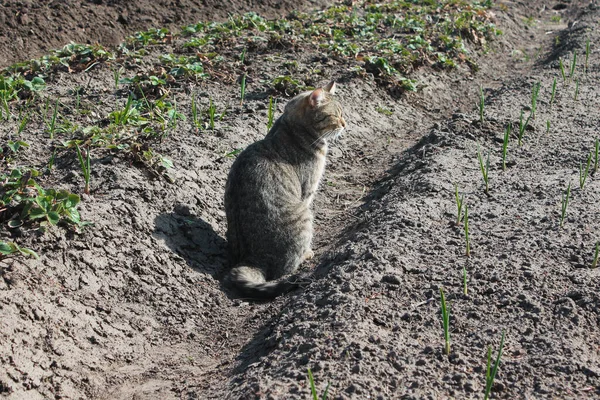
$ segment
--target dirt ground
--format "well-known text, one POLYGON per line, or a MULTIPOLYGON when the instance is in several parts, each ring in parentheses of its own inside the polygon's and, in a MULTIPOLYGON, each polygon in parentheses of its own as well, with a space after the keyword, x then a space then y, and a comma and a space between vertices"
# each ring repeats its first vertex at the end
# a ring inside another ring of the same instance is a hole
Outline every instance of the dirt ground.
MULTIPOLYGON (((331 151, 324 181, 316 200, 315 259, 302 270, 314 280, 310 285, 266 304, 231 298, 218 282, 225 263, 225 220, 222 201, 225 180, 233 159, 223 155, 259 139, 266 131, 266 96, 258 78, 250 84, 246 102, 240 107, 236 83, 203 82, 194 88, 172 89, 183 110, 193 91, 205 107, 210 96, 218 110, 229 109, 214 131, 196 134, 189 118, 153 149, 174 161, 168 179, 109 152, 93 158, 91 195, 82 194, 81 217, 95 224, 78 232, 54 227, 44 234, 26 230, 0 230, 9 239, 36 250, 41 259, 9 258, 0 263, 0 395, 12 399, 309 399, 307 368, 311 368, 319 394, 329 385, 328 399, 483 399, 488 345, 495 356, 503 330, 507 338, 491 398, 514 399, 591 399, 600 397, 600 269, 590 269, 595 244, 600 240, 600 182, 596 171, 580 189, 580 169, 600 135, 599 7, 593 2, 500 1, 492 8, 503 35, 474 56, 479 71, 461 65, 451 72, 424 68, 416 74, 420 90, 394 98, 368 78, 348 77, 348 64, 297 50, 280 54, 323 69, 322 82, 340 77, 339 94, 349 129, 331 151), (455 184, 468 207, 471 256, 466 258, 463 224, 456 225, 455 184), (443 287, 450 309, 451 355, 445 355, 438 288, 443 287), (523 130, 523 146, 518 145, 520 110, 530 115, 532 87, 541 83, 536 115, 523 130), (477 157, 478 148, 490 161, 488 195, 485 189, 477 157), (504 130, 512 122, 506 170, 502 169, 501 153, 504 130), (562 198, 569 182, 572 188, 563 226, 559 228, 562 198), (483 123, 475 106, 480 84, 486 96, 483 123), (575 51, 578 61, 571 80, 569 67, 575 51), (584 72, 586 40, 592 48, 584 72), (564 81, 558 60, 568 65, 564 81), (556 77, 556 96, 550 104, 552 85, 556 77), (467 276, 468 294, 464 294, 463 267, 467 276)), ((133 30, 156 24, 173 24, 257 7, 253 2, 220 2, 222 9, 212 9, 209 2, 194 15, 173 6, 192 2, 135 2, 139 10, 125 2, 86 2, 74 12, 53 16, 71 35, 50 38, 51 27, 31 15, 53 15, 32 11, 34 2, 5 2, 0 5, 4 18, 25 6, 33 32, 0 63, 9 63, 63 44, 65 40, 114 43, 133 30), (98 15, 107 18, 101 29, 86 30, 98 15), (120 13, 127 13, 127 24, 113 22, 120 13)), ((80 73, 59 72, 47 90, 53 98, 66 98, 77 88, 86 86, 88 102, 80 104, 103 116, 113 109, 103 101, 114 76, 108 65, 80 73)), ((81 192, 82 175, 72 153, 58 152, 55 169, 45 184, 81 192)), ((46 149, 33 144, 14 162, 19 165, 46 164, 46 149)), ((34 121, 20 138, 35 144, 45 121, 34 121)), ((15 121, 0 123, 1 138, 14 139, 15 121)), ((277 2, 260 2, 258 10, 269 15, 280 13, 277 2)), ((250 73, 261 74, 261 56, 249 54, 250 73)), ((23 21, 0 34, 12 38, 22 34, 23 21)), ((278 116, 288 97, 281 96, 277 105, 278 116)))

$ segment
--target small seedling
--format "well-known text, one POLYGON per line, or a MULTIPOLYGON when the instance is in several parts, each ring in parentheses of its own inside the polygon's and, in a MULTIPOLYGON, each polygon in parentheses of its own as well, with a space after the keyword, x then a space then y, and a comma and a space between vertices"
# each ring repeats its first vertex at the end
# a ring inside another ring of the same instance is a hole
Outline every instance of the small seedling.
POLYGON ((595 252, 591 268, 595 268, 598 266, 598 262, 600 250, 600 242, 596 242, 595 251, 595 252))
POLYGON ((199 111, 195 95, 192 95, 191 100, 191 102, 192 122, 197 131, 202 129, 202 122, 200 117, 199 116, 199 111))
POLYGON ((551 106, 553 103, 555 98, 556 88, 557 81, 555 77, 553 81, 551 96, 550 103, 551 106))
POLYGON ((477 105, 479 110, 480 120, 481 123, 485 122, 484 121, 484 115, 485 99, 482 85, 480 85, 479 96, 479 101, 477 105))
POLYGON ((588 68, 588 62, 590 51, 590 41, 588 37, 586 40, 586 52, 584 69, 587 74, 588 68))
POLYGON ((246 74, 244 74, 241 79, 240 86, 240 106, 243 105, 244 100, 245 96, 246 88, 246 74))
POLYGON ((240 56, 240 63, 243 64, 244 64, 246 52, 246 50, 248 49, 244 48, 241 53, 240 56))
POLYGON ((493 384, 495 378, 497 373, 501 358, 504 344, 505 336, 505 330, 503 330, 500 345, 497 356, 496 360, 492 368, 491 361, 491 356, 492 350, 491 346, 488 346, 487 366, 486 371, 486 384, 485 391, 484 400, 488 400, 493 384))
POLYGON ((562 202, 561 200, 562 207, 561 212, 560 227, 562 228, 564 221, 568 204, 570 196, 571 184, 570 182, 566 191, 562 196, 562 202))
POLYGON ((462 209, 463 205, 464 195, 462 195, 459 199, 458 186, 455 182, 455 199, 457 207, 457 225, 459 224, 462 218, 462 209))
POLYGON ((467 277, 467 272, 465 267, 463 265, 463 292, 466 297, 468 294, 467 277))
POLYGON ((595 142, 595 147, 594 152, 595 156, 594 157, 594 169, 593 167, 594 174, 596 174, 598 170, 599 160, 600 140, 600 139, 597 138, 595 142))
MULTIPOLYGON (((311 390, 311 392, 313 400, 319 400, 318 394, 315 386, 314 379, 312 372, 310 368, 308 368, 308 377, 311 390)), ((325 390, 322 395, 320 400, 326 400, 328 395, 329 387, 330 389, 330 384, 328 384, 325 390)))
POLYGON ((466 256, 470 258, 470 237, 469 233, 468 212, 468 207, 466 203, 465 205, 464 224, 464 228, 466 244, 466 256))
POLYGON ((445 352, 448 356, 450 353, 450 343, 449 320, 449 310, 447 306, 444 293, 443 288, 440 287, 441 309, 442 321, 444 334, 445 346, 445 352))
POLYGON ((483 178, 485 185, 485 193, 489 195, 489 178, 488 174, 489 172, 490 152, 488 152, 487 157, 487 159, 484 166, 484 163, 483 158, 478 145, 478 157, 480 168, 483 178))
POLYGON ((534 120, 535 118, 535 114, 537 107, 537 99, 538 97, 541 84, 542 83, 538 82, 533 85, 532 91, 531 104, 531 115, 534 120))
POLYGON ((546 134, 548 134, 550 129, 551 124, 549 119, 548 121, 547 119, 546 126, 546 134))
POLYGON ((276 98, 274 102, 272 95, 269 99, 268 116, 267 127, 267 131, 269 131, 273 125, 274 121, 274 115, 276 108, 277 103, 277 99, 276 98))
POLYGON ((30 249, 18 246, 15 242, 8 242, 0 241, 0 260, 7 257, 17 253, 22 254, 20 255, 30 256, 36 259, 40 259, 36 252, 30 249))
POLYGON ((507 151, 509 140, 510 133, 512 128, 512 123, 511 125, 510 121, 505 130, 505 131, 503 139, 502 154, 502 164, 503 170, 506 170, 506 161, 507 151))
POLYGON ((29 114, 25 114, 20 120, 19 125, 17 130, 17 134, 19 135, 23 132, 25 127, 27 123, 29 118, 29 114))
POLYGON ((564 65, 562 59, 559 59, 559 66, 562 78, 563 78, 563 83, 567 82, 566 81, 566 76, 564 68, 564 65))
POLYGON ((76 144, 75 146, 78 157, 85 182, 84 193, 89 195, 89 190, 90 174, 91 170, 90 165, 90 149, 88 148, 86 152, 86 156, 85 161, 82 155, 79 145, 76 144))
POLYGON ((579 179, 580 185, 580 189, 583 189, 588 176, 591 163, 592 156, 591 152, 588 156, 585 168, 584 168, 582 163, 580 163, 580 168, 579 170, 580 174, 579 179))
POLYGON ((209 116, 209 125, 211 130, 214 130, 215 124, 215 119, 216 107, 211 98, 209 98, 208 116, 209 116))
POLYGON ((521 112, 519 122, 519 126, 518 145, 522 147, 522 141, 524 133, 529 122, 531 117, 531 113, 525 121, 524 123, 523 118, 524 112, 522 109, 521 112))
POLYGON ((579 79, 577 79, 576 82, 576 86, 574 96, 574 100, 576 101, 578 100, 579 86, 579 79))
POLYGON ((53 167, 55 162, 56 154, 56 149, 53 149, 53 151, 49 161, 47 167, 49 171, 52 170, 53 167))
POLYGON ((113 70, 113 74, 115 90, 117 91, 120 80, 121 75, 123 71, 123 67, 121 67, 117 69, 116 68, 113 70))

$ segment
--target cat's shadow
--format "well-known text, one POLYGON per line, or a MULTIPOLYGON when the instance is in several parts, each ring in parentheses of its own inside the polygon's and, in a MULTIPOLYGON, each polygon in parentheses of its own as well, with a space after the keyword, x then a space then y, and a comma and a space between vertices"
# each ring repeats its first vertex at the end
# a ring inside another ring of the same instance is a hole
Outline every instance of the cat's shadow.
POLYGON ((189 266, 195 271, 212 276, 216 280, 220 280, 227 264, 226 240, 214 230, 213 226, 201 218, 188 213, 172 212, 158 215, 155 219, 154 237, 164 240, 165 244, 175 253, 184 259, 189 266))

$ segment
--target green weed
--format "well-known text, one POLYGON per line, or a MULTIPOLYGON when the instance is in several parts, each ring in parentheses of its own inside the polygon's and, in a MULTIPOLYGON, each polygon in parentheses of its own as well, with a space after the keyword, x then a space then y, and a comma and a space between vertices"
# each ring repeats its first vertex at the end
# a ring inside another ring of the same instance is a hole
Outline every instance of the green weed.
POLYGON ((512 125, 510 122, 509 123, 505 129, 503 140, 502 153, 502 164, 503 170, 506 170, 506 163, 507 151, 512 125))
POLYGON ((488 152, 487 157, 485 164, 484 165, 483 157, 480 151, 479 144, 478 147, 478 159, 481 171, 485 185, 485 193, 489 195, 489 164, 490 152, 488 152))
POLYGON ((330 384, 328 384, 325 390, 319 399, 315 385, 314 381, 314 377, 310 368, 308 368, 308 377, 311 390, 311 393, 313 400, 326 400, 328 395, 329 387, 330 389, 330 384))
POLYGON ((444 293, 443 288, 440 287, 441 309, 442 321, 444 337, 445 345, 444 349, 446 354, 449 355, 450 353, 450 341, 449 318, 449 308, 446 302, 444 293))
POLYGON ((568 205, 570 196, 571 188, 571 183, 569 183, 568 187, 564 194, 562 195, 561 206, 561 212, 560 225, 558 225, 562 228, 566 214, 566 212, 568 205))
POLYGON ((491 356, 492 352, 491 346, 488 346, 487 364, 486 373, 486 383, 484 396, 484 400, 488 400, 493 384, 495 378, 499 368, 500 360, 502 355, 505 337, 505 332, 503 329, 500 345, 496 359, 496 360, 492 368, 491 360, 491 356))
POLYGON ((85 161, 82 155, 79 145, 75 144, 77 154, 80 165, 84 178, 85 183, 84 192, 85 194, 89 194, 90 172, 91 172, 90 159, 90 150, 88 146, 86 153, 85 161))
POLYGON ((58 108, 59 100, 57 99, 55 103, 54 110, 51 118, 49 122, 47 122, 48 128, 48 132, 50 136, 50 139, 53 139, 55 131, 57 118, 58 114, 58 108))
POLYGON ((455 199, 457 207, 457 225, 460 224, 462 217, 462 210, 463 206, 464 196, 463 194, 459 199, 458 186, 455 182, 455 199))
POLYGON ((466 256, 470 258, 470 235, 469 231, 468 210, 468 206, 469 205, 465 204, 464 223, 464 229, 466 245, 466 256))
POLYGON ((590 153, 587 158, 585 169, 582 163, 580 163, 580 170, 579 168, 580 176, 579 174, 580 189, 583 189, 588 176, 592 158, 592 153, 590 153))
POLYGON ((551 106, 553 103, 555 98, 556 88, 557 81, 555 77, 553 81, 551 96, 550 103, 551 106))

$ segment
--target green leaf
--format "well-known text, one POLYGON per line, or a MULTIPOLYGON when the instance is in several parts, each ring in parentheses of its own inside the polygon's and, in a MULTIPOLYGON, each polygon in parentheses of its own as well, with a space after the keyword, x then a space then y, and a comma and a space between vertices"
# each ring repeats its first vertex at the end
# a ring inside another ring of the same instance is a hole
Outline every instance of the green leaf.
POLYGON ((44 218, 46 215, 46 211, 43 209, 39 208, 35 208, 30 211, 29 216, 30 219, 35 219, 44 218))
POLYGON ((0 242, 0 254, 8 255, 12 254, 15 250, 14 248, 14 244, 5 242, 0 242))
POLYGON ((48 220, 52 225, 56 225, 59 221, 60 220, 60 216, 57 212, 53 211, 51 211, 46 215, 48 216, 48 220))

